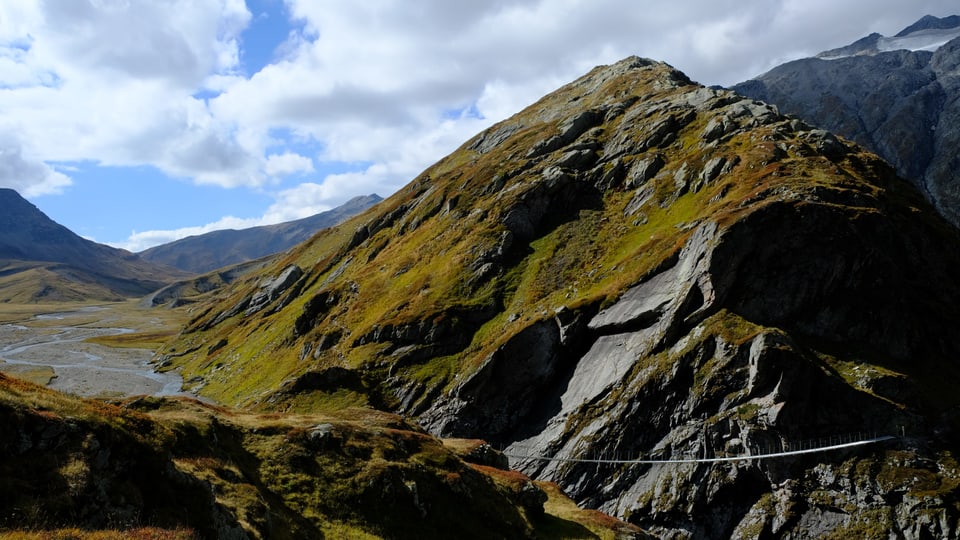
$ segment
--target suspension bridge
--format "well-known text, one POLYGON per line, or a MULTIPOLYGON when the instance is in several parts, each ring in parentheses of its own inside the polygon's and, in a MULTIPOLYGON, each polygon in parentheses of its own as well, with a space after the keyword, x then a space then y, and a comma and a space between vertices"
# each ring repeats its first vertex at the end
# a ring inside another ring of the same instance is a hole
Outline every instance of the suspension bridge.
POLYGON ((658 458, 631 458, 623 459, 614 457, 584 458, 554 457, 523 453, 524 447, 513 446, 502 453, 509 459, 540 461, 595 464, 638 465, 712 463, 761 460, 841 450, 899 439, 900 437, 889 435, 880 435, 876 433, 855 433, 793 443, 783 443, 781 447, 774 450, 761 449, 756 453, 749 453, 733 456, 706 457, 658 458))

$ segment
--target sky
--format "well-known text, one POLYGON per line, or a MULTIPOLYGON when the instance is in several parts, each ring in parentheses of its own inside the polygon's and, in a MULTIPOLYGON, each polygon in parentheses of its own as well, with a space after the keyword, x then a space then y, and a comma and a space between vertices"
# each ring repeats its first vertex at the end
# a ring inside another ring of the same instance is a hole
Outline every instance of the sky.
POLYGON ((481 130, 513 114, 595 66, 637 55, 667 62, 702 84, 730 85, 758 75, 779 64, 850 43, 875 31, 890 37, 924 15, 948 16, 960 12, 953 0, 368 0, 1 0, 0 5, 0 187, 14 188, 50 217, 86 238, 134 251, 216 229, 248 227, 298 219, 336 207, 354 196, 375 193, 387 197, 481 130))

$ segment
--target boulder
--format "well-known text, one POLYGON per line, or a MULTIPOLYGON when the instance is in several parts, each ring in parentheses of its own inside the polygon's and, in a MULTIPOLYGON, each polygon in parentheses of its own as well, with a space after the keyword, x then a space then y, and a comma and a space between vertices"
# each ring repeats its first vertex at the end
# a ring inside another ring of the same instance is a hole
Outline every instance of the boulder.
POLYGON ((295 283, 303 276, 303 271, 298 265, 289 265, 277 276, 266 280, 261 283, 258 291, 252 295, 244 311, 244 316, 249 316, 263 309, 268 305, 275 300, 295 283))

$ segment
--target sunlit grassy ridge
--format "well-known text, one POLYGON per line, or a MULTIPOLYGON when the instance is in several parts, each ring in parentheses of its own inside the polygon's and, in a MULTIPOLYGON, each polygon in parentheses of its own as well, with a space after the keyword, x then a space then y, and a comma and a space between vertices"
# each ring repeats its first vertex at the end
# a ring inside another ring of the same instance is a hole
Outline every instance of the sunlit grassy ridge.
POLYGON ((70 268, 63 264, 16 261, 0 261, 0 303, 22 304, 26 305, 53 302, 112 301, 122 301, 124 296, 106 286, 93 280, 88 276, 78 278, 70 268))
MULTIPOLYGON (((268 415, 237 412, 188 400, 137 398, 114 404, 77 399, 0 374, 0 421, 6 435, 0 446, 0 537, 105 539, 114 538, 221 538, 242 534, 255 538, 422 538, 557 537, 548 532, 556 528, 578 530, 577 516, 543 514, 542 503, 548 499, 521 475, 468 464, 437 440, 397 416, 369 409, 343 408, 328 414, 296 415, 268 415), (499 481, 499 476, 512 474, 512 484, 499 481)), ((628 526, 612 519, 602 530, 628 526)))
POLYGON ((352 390, 359 401, 390 409, 400 406, 393 391, 379 383, 390 377, 393 388, 422 384, 424 400, 459 381, 514 335, 561 310, 605 305, 676 255, 697 225, 709 220, 728 225, 768 204, 785 200, 836 204, 866 213, 877 212, 890 197, 902 197, 921 205, 874 156, 844 145, 842 155, 829 159, 816 151, 809 130, 771 112, 762 120, 736 119, 726 107, 740 99, 729 93, 703 90, 662 64, 617 71, 598 69, 475 138, 427 170, 399 192, 366 213, 321 234, 274 263, 265 272, 229 288, 227 298, 198 308, 189 328, 161 350, 205 396, 230 404, 308 411, 329 389, 317 388, 276 394, 307 373, 339 368, 355 371, 360 382, 352 390), (295 286, 255 314, 232 310, 291 264, 305 272, 295 286), (583 110, 604 117, 570 143, 538 153, 532 150, 559 136, 583 110), (630 179, 642 162, 657 162, 659 167, 650 178, 630 179), (719 136, 706 136, 721 120, 751 129, 731 129, 719 136), (593 152, 594 165, 578 165, 572 153, 593 152), (707 165, 722 163, 708 177, 707 165), (656 126, 672 126, 671 131, 656 132, 656 126))

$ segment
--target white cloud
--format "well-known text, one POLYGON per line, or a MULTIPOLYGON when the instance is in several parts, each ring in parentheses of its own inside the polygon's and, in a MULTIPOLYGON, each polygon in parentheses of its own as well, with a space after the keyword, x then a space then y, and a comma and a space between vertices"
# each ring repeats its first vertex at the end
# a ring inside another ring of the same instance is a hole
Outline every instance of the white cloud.
POLYGON ((385 185, 390 185, 394 180, 396 173, 383 164, 376 164, 361 172, 345 173, 327 176, 322 183, 304 182, 293 188, 284 190, 277 194, 275 202, 268 209, 263 218, 266 223, 277 223, 298 219, 329 210, 344 203, 351 195, 372 194, 385 185))
POLYGON ((228 71, 237 64, 239 34, 252 17, 241 0, 170 0, 162 2, 147 0, 46 0, 41 3, 45 23, 37 29, 32 53, 42 60, 48 61, 68 77, 86 78, 90 75, 123 79, 157 79, 173 85, 192 90, 210 73, 228 71))
POLYGON ((264 166, 264 170, 266 174, 273 177, 278 176, 283 176, 300 173, 307 173, 314 172, 314 166, 311 159, 296 153, 287 151, 282 154, 273 154, 268 156, 264 166))
POLYGON ((243 0, 28 0, 0 3, 0 128, 24 143, 3 156, 10 170, 23 170, 17 185, 34 193, 54 191, 70 180, 44 163, 80 161, 114 165, 152 165, 172 176, 226 188, 270 189, 280 177, 310 173, 309 183, 278 192, 260 222, 298 217, 333 207, 354 195, 374 192, 387 196, 479 130, 511 114, 595 66, 635 54, 666 61, 704 84, 731 84, 759 74, 781 62, 849 43, 873 31, 890 35, 927 13, 943 16, 957 12, 956 0, 854 0, 727 0, 639 3, 629 0, 493 0, 482 2, 375 0, 348 2, 285 0, 286 11, 298 22, 270 65, 249 77, 242 74, 244 31, 253 19, 243 0), (328 161, 370 164, 363 171, 322 177, 328 161), (291 134, 314 145, 316 153, 288 143, 278 132, 291 134), (474 110, 483 118, 456 112, 474 110))
POLYGON ((171 242, 188 237, 225 229, 243 229, 268 224, 261 218, 246 219, 228 216, 216 221, 205 225, 166 230, 155 230, 139 232, 133 230, 126 242, 116 244, 113 246, 137 253, 154 246, 171 242))
POLYGON ((41 161, 24 156, 23 149, 20 144, 15 138, 3 135, 0 139, 0 187, 12 188, 25 197, 32 197, 41 195, 61 193, 63 188, 71 184, 71 178, 53 169, 41 161))
POLYGON ((212 117, 204 102, 191 96, 203 88, 219 90, 236 83, 240 33, 251 18, 242 0, 174 0, 163 2, 144 0, 47 0, 43 2, 13 3, 32 7, 16 9, 5 3, 0 14, 14 19, 14 24, 0 32, 0 64, 11 69, 0 70, 0 87, 9 88, 0 98, 0 129, 15 132, 33 147, 42 161, 89 161, 109 165, 153 165, 171 175, 224 186, 258 185, 265 180, 259 171, 262 149, 250 141, 240 142, 236 124, 212 117))
MULTIPOLYGON (((690 3, 663 2, 642 8, 625 0, 522 0, 463 4, 437 0, 415 3, 390 0, 328 4, 305 0, 287 0, 292 15, 305 23, 305 33, 292 36, 284 60, 268 66, 248 80, 239 82, 211 101, 211 113, 262 133, 277 128, 292 129, 322 143, 321 161, 364 161, 382 165, 387 172, 365 181, 385 196, 484 127, 511 114, 595 66, 633 54, 665 60, 706 84, 739 82, 772 66, 773 52, 813 54, 825 46, 815 37, 824 26, 847 29, 849 42, 861 36, 851 19, 833 20, 826 2, 815 16, 799 19, 793 13, 798 4, 791 0, 745 2, 732 0, 690 3), (484 119, 448 117, 450 112, 473 107, 484 119), (779 43, 783 35, 791 35, 792 42, 779 43), (805 21, 803 28, 794 28, 796 19, 805 21)), ((334 177, 325 180, 326 192, 341 196, 353 186, 334 177)), ((861 16, 871 13, 860 6, 861 16)))
POLYGON ((164 230, 133 231, 125 241, 113 245, 134 252, 139 252, 154 246, 175 241, 187 237, 224 229, 242 229, 279 223, 299 219, 329 210, 342 204, 353 195, 372 193, 392 176, 384 165, 375 165, 362 172, 331 175, 321 184, 310 182, 301 183, 295 187, 279 191, 275 196, 275 202, 258 218, 238 218, 230 215, 203 225, 164 230))
POLYGON ((17 2, 0 2, 0 21, 4 22, 0 26, 0 43, 5 44, 21 41, 29 35, 43 20, 39 2, 19 1, 17 2))

